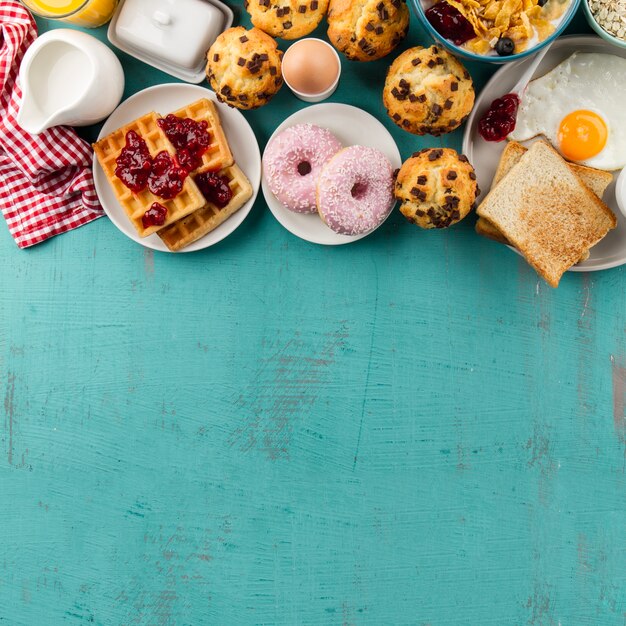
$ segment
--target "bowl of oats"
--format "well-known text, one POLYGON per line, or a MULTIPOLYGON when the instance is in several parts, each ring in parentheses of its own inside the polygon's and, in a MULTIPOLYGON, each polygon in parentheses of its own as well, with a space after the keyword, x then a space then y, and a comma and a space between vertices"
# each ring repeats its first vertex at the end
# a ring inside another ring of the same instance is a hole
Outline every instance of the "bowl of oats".
POLYGON ((607 41, 621 48, 626 48, 626 0, 583 0, 583 6, 586 17, 590 25, 598 35, 607 41))
MULTIPOLYGON (((435 40, 440 42, 456 55, 472 60, 496 63, 504 63, 520 59, 533 54, 557 38, 567 26, 573 17, 581 0, 410 0, 423 26, 435 40)), ((622 4, 625 0, 610 0, 622 4)), ((582 0, 592 2, 601 0, 582 0)))

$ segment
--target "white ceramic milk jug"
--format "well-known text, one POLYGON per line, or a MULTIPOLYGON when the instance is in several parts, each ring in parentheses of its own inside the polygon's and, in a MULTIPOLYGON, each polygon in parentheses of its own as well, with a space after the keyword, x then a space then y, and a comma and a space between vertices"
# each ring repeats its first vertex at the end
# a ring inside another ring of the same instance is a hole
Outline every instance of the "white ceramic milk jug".
POLYGON ((96 123, 107 117, 120 102, 124 87, 124 72, 115 54, 104 44, 92 36, 82 32, 68 29, 57 29, 41 35, 30 47, 25 54, 20 69, 20 79, 23 92, 23 101, 17 116, 18 125, 31 134, 37 134, 53 126, 60 125, 82 126, 96 123))

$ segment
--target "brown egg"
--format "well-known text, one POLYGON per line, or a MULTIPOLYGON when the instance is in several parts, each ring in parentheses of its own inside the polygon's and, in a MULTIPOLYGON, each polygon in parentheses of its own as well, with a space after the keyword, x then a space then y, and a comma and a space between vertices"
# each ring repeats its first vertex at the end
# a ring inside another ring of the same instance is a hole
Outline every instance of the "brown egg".
POLYGON ((337 78, 340 69, 338 59, 333 49, 323 41, 309 38, 300 41, 290 47, 284 55, 282 66, 283 76, 288 85, 294 90, 307 95, 319 94, 330 88, 337 78))

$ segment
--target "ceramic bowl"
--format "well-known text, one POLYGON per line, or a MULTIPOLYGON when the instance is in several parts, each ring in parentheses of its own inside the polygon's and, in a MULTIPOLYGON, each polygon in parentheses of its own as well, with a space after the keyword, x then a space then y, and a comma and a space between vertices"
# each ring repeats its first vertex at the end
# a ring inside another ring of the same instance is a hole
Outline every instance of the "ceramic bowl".
POLYGON ((475 54, 463 48, 452 43, 435 30, 426 17, 425 12, 424 0, 409 0, 423 27, 433 38, 437 42, 442 44, 455 55, 468 60, 500 64, 508 63, 514 61, 530 56, 556 39, 564 30, 568 25, 574 16, 581 0, 570 0, 570 4, 558 23, 553 33, 543 41, 538 43, 534 46, 520 53, 511 55, 505 57, 496 55, 492 56, 475 54))
POLYGON ((588 0, 582 0, 582 3, 585 16, 592 29, 602 38, 608 42, 621 48, 626 49, 626 40, 618 38, 603 29, 594 17, 589 6, 588 0))

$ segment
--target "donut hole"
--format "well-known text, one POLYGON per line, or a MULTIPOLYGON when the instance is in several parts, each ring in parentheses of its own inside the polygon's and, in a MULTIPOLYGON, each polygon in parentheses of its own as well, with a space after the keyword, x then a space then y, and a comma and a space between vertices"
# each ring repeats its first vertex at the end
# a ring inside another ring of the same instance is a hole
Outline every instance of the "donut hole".
POLYGON ((297 169, 298 173, 302 176, 306 176, 307 175, 311 172, 312 168, 311 164, 307 161, 303 161, 298 164, 297 169))
POLYGON ((363 198, 367 194, 368 188, 368 184, 363 181, 356 181, 353 185, 351 189, 351 195, 354 199, 359 200, 363 198))

